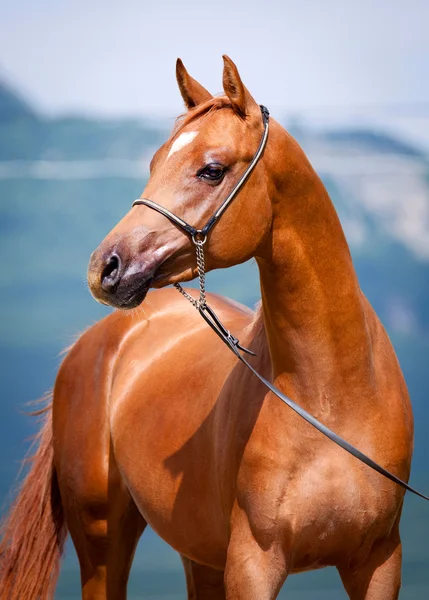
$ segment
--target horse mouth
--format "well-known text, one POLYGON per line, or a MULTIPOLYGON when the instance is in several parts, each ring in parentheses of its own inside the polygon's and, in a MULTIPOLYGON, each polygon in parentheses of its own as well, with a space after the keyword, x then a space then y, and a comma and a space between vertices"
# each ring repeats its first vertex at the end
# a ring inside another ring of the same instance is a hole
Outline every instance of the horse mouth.
POLYGON ((168 279, 171 273, 163 269, 165 261, 163 261, 155 270, 149 273, 135 273, 132 277, 127 277, 119 282, 117 287, 113 294, 109 297, 109 304, 121 310, 129 310, 138 307, 144 300, 148 292, 151 287, 162 287, 168 283, 168 279))
POLYGON ((133 289, 127 289, 116 292, 114 302, 109 302, 118 309, 129 310, 138 307, 144 300, 151 286, 152 280, 154 278, 149 278, 140 283, 136 289, 132 288, 133 289))

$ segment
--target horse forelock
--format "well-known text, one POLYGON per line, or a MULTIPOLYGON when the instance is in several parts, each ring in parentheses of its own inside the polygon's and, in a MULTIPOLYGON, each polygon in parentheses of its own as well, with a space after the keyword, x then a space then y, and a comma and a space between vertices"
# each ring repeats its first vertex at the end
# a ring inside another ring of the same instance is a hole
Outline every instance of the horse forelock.
POLYGON ((175 137, 190 123, 203 116, 207 116, 218 110, 225 108, 232 108, 232 105, 228 98, 224 96, 215 96, 182 114, 176 120, 175 126, 171 137, 175 137))

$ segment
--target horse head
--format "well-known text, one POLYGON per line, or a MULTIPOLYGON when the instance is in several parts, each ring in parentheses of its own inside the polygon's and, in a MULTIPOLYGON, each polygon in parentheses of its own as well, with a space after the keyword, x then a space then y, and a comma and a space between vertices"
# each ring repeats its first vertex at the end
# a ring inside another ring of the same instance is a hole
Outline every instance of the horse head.
MULTIPOLYGON (((214 97, 188 74, 179 58, 176 67, 177 83, 188 111, 178 120, 171 136, 156 152, 150 164, 150 176, 142 197, 149 199, 198 229, 206 223, 226 198, 251 162, 263 134, 263 122, 260 108, 243 84, 235 64, 224 55, 223 85, 225 96, 214 97)), ((141 303, 150 287, 160 287, 193 279, 197 273, 192 237, 164 216, 144 205, 135 205, 107 236, 91 256, 88 272, 89 287, 95 298, 101 302, 125 309, 134 307, 141 303)), ((256 255, 263 244, 271 225, 271 208, 264 165, 261 159, 237 197, 210 233, 205 248, 206 270, 221 268, 241 263, 256 255)))

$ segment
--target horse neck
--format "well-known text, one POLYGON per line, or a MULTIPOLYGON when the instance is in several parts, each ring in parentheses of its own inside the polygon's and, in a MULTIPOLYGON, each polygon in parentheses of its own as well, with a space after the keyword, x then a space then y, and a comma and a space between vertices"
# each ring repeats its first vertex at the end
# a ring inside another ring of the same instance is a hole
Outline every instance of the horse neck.
POLYGON ((270 133, 271 139, 264 158, 268 176, 269 192, 273 209, 273 221, 269 240, 257 260, 260 273, 264 321, 273 365, 273 375, 276 380, 283 378, 291 392, 299 391, 317 403, 322 396, 348 389, 355 383, 362 390, 361 381, 367 381, 372 367, 369 331, 365 310, 365 301, 360 290, 347 243, 335 210, 324 186, 297 143, 275 122, 270 133))

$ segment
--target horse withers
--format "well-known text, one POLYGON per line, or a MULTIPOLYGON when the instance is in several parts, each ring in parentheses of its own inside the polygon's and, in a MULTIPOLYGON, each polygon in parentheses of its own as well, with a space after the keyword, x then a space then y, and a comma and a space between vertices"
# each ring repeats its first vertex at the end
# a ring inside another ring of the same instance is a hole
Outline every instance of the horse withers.
MULTIPOLYGON (((120 309, 88 330, 71 349, 60 368, 34 463, 5 525, 2 546, 2 599, 46 600, 53 591, 64 537, 69 530, 80 561, 83 599, 125 599, 127 580, 137 542, 147 523, 182 556, 190 599, 274 600, 288 574, 335 565, 351 600, 394 600, 399 594, 401 575, 401 546, 399 527, 404 491, 333 444, 265 389, 225 347, 188 302, 173 289, 147 290, 193 279, 198 272, 192 240, 172 220, 144 205, 135 205, 92 254, 87 277, 94 298, 120 309)), ((407 390, 393 348, 377 316, 359 288, 346 240, 329 196, 298 144, 278 123, 272 120, 266 148, 243 188, 210 233, 204 246, 206 269, 224 268, 255 258, 259 268, 262 302, 255 314, 228 300, 208 295, 209 302, 229 330, 257 356, 248 360, 256 369, 318 419, 402 479, 408 480, 412 453, 413 421, 407 390)), ((178 85, 188 111, 178 122, 169 140, 155 153, 151 163, 151 175, 143 195, 198 229, 213 215, 253 159, 263 132, 260 108, 246 89, 233 62, 224 56, 224 96, 214 97, 188 74, 180 60, 177 64, 178 85)))

